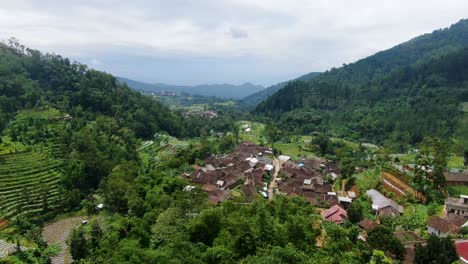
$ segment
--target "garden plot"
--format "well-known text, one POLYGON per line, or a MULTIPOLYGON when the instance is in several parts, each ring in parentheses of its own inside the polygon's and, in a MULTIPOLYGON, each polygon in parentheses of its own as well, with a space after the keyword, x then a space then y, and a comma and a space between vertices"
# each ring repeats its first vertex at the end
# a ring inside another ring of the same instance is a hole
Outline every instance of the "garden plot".
POLYGON ((83 220, 86 220, 86 217, 82 216, 77 216, 59 220, 55 222, 47 224, 43 229, 42 236, 46 239, 48 243, 60 245, 61 249, 58 255, 54 257, 52 257, 51 262, 53 264, 61 264, 72 263, 72 259, 67 246, 66 241, 70 234, 72 229, 79 225, 83 220))
POLYGON ((54 208, 58 206, 60 201, 59 185, 62 177, 61 170, 62 166, 62 161, 53 157, 54 152, 57 151, 57 147, 52 146, 30 151, 17 152, 10 154, 0 155, 0 209, 5 214, 4 217, 9 218, 21 214, 32 212, 37 212, 54 208))

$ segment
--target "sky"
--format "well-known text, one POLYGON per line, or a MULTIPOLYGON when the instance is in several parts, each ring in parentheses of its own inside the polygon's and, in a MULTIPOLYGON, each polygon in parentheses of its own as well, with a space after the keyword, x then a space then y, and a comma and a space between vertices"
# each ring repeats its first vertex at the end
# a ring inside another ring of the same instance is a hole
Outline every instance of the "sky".
POLYGON ((422 34, 447 27, 463 18, 468 18, 468 0, 462 0, 306 0, 193 0, 78 0, 0 0, 0 40, 5 41, 11 37, 15 37, 26 46, 46 52, 56 53, 114 75, 151 83, 160 82, 185 85, 221 83, 239 84, 249 82, 266 86, 298 77, 303 74, 314 71, 322 71, 358 60, 422 34))

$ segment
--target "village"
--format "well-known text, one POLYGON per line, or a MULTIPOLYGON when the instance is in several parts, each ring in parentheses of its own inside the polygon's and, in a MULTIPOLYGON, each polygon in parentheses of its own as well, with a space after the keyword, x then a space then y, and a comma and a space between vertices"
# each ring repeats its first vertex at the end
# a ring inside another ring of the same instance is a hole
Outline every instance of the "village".
MULTIPOLYGON (((370 197, 372 219, 365 218, 357 223, 360 230, 359 239, 366 241, 367 233, 380 225, 385 219, 401 216, 406 209, 394 199, 388 197, 376 189, 370 189, 360 192, 359 187, 355 185, 347 190, 336 189, 334 182, 341 178, 338 164, 320 157, 295 160, 285 155, 274 155, 273 149, 250 142, 244 142, 238 146, 233 153, 222 155, 213 155, 204 160, 204 166, 194 165, 192 173, 186 173, 182 176, 195 184, 186 186, 183 190, 189 192, 198 186, 208 194, 208 199, 215 204, 228 200, 242 201, 248 203, 259 197, 266 199, 273 199, 276 195, 301 196, 318 208, 324 221, 340 225, 348 221, 348 209, 353 202, 361 196, 370 197)), ((440 214, 431 216, 426 220, 426 230, 403 230, 395 231, 394 236, 402 241, 405 247, 405 263, 412 263, 416 245, 425 243, 424 237, 428 235, 460 237, 456 244, 457 251, 463 261, 468 260, 468 241, 463 240, 464 227, 468 226, 468 195, 461 195, 457 197, 448 197, 440 214)), ((385 193, 397 198, 409 195, 416 197, 416 203, 425 202, 425 197, 407 184, 395 174, 383 171, 380 180, 380 185, 385 193)), ((448 171, 444 174, 448 185, 468 185, 468 171, 448 171)), ((406 166, 404 171, 409 172, 412 166, 406 166)))

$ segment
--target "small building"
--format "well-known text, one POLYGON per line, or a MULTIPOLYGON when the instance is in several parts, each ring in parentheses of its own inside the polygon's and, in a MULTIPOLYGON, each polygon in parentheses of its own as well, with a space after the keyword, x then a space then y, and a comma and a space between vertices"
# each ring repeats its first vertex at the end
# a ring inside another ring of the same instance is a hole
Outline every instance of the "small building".
POLYGON ((292 158, 290 157, 285 155, 281 155, 277 158, 282 162, 286 162, 290 160, 292 158))
POLYGON ((449 171, 445 171, 444 174, 446 180, 446 184, 449 186, 464 185, 468 185, 468 172, 465 171, 461 172, 449 171))
POLYGON ((195 186, 191 185, 188 185, 184 187, 183 190, 183 191, 188 192, 193 191, 191 190, 195 189, 195 186))
POLYGON ((216 183, 216 185, 220 188, 224 186, 224 181, 220 180, 219 179, 216 183))
POLYGON ((101 203, 97 205, 96 208, 97 209, 102 210, 104 207, 104 205, 105 204, 101 203))
POLYGON ((456 234, 460 232, 461 228, 447 219, 444 219, 434 215, 430 217, 427 221, 427 225, 428 233, 439 237, 446 237, 450 235, 451 234, 456 234))
POLYGON ((404 209, 403 207, 392 200, 386 197, 375 189, 371 189, 366 192, 366 193, 372 200, 372 209, 381 217, 389 217, 398 216, 402 214, 404 209))
POLYGON ((274 168, 274 166, 270 164, 266 164, 264 168, 266 172, 267 171, 272 171, 274 168))
POLYGON ((312 180, 310 179, 304 179, 303 184, 306 185, 311 185, 312 184, 312 180))
POLYGON ((338 205, 334 205, 334 206, 322 212, 322 214, 321 214, 324 220, 338 224, 341 224, 345 222, 348 217, 346 210, 345 210, 341 207, 338 205))
POLYGON ((452 214, 454 214, 462 216, 468 216, 468 195, 460 195, 460 198, 458 198, 450 197, 445 200, 445 204, 447 212, 447 213, 452 214))

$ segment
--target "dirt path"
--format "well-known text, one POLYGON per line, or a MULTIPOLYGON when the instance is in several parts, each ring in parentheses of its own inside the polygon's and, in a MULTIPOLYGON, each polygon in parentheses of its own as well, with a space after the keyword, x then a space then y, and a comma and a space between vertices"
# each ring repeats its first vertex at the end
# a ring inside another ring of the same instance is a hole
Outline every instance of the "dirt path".
POLYGON ((79 216, 77 217, 72 217, 60 220, 50 223, 45 226, 43 230, 42 235, 49 243, 56 243, 61 246, 61 250, 57 256, 51 258, 51 264, 68 264, 72 262, 72 259, 67 246, 66 241, 72 229, 80 224, 84 220, 88 218, 83 216, 79 216))
POLYGON ((275 157, 273 162, 274 166, 274 170, 273 177, 270 183, 268 191, 268 197, 270 200, 273 199, 274 191, 273 193, 274 188, 276 185, 276 179, 280 170, 280 161, 276 158, 275 157))

